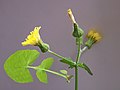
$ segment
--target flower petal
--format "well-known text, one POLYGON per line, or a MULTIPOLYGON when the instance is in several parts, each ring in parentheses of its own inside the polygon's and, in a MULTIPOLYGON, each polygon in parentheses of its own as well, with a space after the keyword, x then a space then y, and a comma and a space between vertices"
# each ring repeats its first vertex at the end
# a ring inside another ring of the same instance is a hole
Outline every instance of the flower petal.
POLYGON ((35 45, 33 46, 40 44, 38 43, 42 43, 42 41, 39 34, 39 29, 40 31, 41 26, 37 26, 39 27, 35 27, 33 31, 31 31, 29 35, 27 37, 24 42, 22 42, 23 47, 24 46, 29 45, 35 45))

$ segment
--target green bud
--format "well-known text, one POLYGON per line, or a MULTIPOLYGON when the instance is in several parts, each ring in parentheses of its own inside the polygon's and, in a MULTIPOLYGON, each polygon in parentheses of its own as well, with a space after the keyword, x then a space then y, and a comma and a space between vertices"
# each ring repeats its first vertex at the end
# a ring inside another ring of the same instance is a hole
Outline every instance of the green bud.
POLYGON ((74 23, 74 29, 72 34, 75 38, 76 37, 80 38, 84 33, 84 31, 79 27, 77 23, 74 23))
POLYGON ((89 50, 91 48, 94 43, 94 40, 90 38, 89 37, 88 41, 85 42, 85 44, 88 48, 89 50))
POLYGON ((45 43, 43 43, 39 45, 39 48, 42 50, 40 51, 44 53, 47 52, 49 49, 49 45, 45 43))

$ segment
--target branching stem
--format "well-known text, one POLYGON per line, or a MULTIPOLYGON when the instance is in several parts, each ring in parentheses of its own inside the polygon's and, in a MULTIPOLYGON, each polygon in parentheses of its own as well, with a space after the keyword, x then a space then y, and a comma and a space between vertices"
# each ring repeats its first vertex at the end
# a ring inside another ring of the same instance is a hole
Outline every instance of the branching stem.
MULTIPOLYGON (((78 48, 77 46, 78 53, 77 54, 76 60, 75 73, 75 90, 78 90, 78 79, 79 81, 78 73, 79 69, 77 65, 80 61, 81 54, 87 49, 86 45, 82 50, 81 47, 80 42, 78 46, 77 44, 78 48)), ((66 59, 66 58, 50 50, 48 50, 48 52, 62 59, 66 59)), ((49 70, 45 70, 48 72, 61 76, 65 78, 67 77, 63 75, 56 72, 49 70)))
POLYGON ((57 75, 62 77, 66 79, 66 76, 57 72, 51 70, 43 69, 44 71, 57 75))
POLYGON ((88 48, 86 45, 81 51, 81 53, 85 52, 88 48))
POLYGON ((60 73, 50 70, 37 67, 31 66, 27 66, 27 68, 30 68, 36 70, 40 69, 41 70, 54 74, 62 77, 66 79, 67 79, 66 75, 64 75, 60 73))
POLYGON ((48 52, 62 59, 64 59, 66 58, 54 52, 49 49, 48 52))

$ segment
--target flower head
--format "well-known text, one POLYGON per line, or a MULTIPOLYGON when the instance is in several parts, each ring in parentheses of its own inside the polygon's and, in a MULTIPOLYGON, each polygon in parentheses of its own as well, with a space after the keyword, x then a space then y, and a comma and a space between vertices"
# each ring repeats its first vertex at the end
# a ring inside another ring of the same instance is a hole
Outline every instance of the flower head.
POLYGON ((49 47, 49 45, 43 42, 40 36, 39 31, 41 28, 41 26, 37 26, 39 27, 35 27, 33 31, 31 32, 30 33, 27 37, 25 41, 23 42, 22 43, 23 46, 29 45, 38 46, 41 50, 43 53, 48 51, 49 47))
POLYGON ((92 29, 88 32, 87 36, 88 40, 85 44, 87 44, 85 45, 89 47, 87 48, 89 48, 95 43, 99 41, 100 41, 101 37, 102 38, 100 34, 93 29, 92 29))
POLYGON ((87 35, 88 38, 93 39, 94 42, 96 42, 100 40, 102 38, 100 34, 94 30, 90 30, 88 34, 87 35))
POLYGON ((22 43, 23 46, 30 45, 32 45, 37 46, 38 44, 43 42, 40 37, 39 32, 39 31, 41 28, 41 26, 37 26, 39 27, 35 27, 33 31, 31 32, 30 33, 27 37, 25 41, 23 42, 22 43))
POLYGON ((71 9, 68 9, 68 14, 72 22, 72 23, 76 23, 76 22, 71 9))

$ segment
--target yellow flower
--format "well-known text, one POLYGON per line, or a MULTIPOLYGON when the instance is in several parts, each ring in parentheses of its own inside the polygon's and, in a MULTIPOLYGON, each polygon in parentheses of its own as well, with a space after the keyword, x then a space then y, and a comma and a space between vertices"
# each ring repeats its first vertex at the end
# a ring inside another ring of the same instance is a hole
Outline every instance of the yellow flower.
POLYGON ((94 34, 94 31, 93 30, 89 31, 89 33, 87 35, 88 38, 94 34))
POLYGON ((37 28, 36 26, 32 32, 30 32, 30 36, 29 34, 24 42, 22 42, 23 47, 24 46, 28 45, 32 45, 36 46, 40 43, 44 43, 43 42, 40 37, 39 32, 39 31, 41 28, 41 26, 38 26, 37 28))
POLYGON ((95 43, 96 42, 100 40, 102 38, 100 34, 93 29, 92 30, 91 29, 87 35, 88 39, 92 39, 95 43))
POLYGON ((68 9, 68 14, 72 22, 72 23, 76 23, 76 22, 71 9, 68 9))
POLYGON ((33 31, 31 32, 30 33, 27 37, 25 41, 23 42, 22 43, 23 46, 29 45, 38 46, 41 50, 43 53, 47 52, 49 48, 49 45, 43 42, 40 36, 39 31, 41 28, 41 26, 37 26, 39 27, 35 27, 33 31))
POLYGON ((90 49, 93 44, 97 42, 102 38, 100 34, 99 33, 94 30, 96 29, 91 29, 88 33, 87 35, 88 41, 86 41, 85 45, 90 49))

